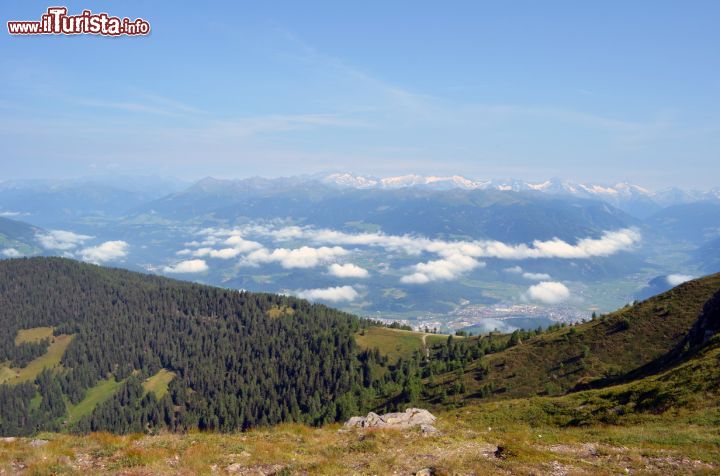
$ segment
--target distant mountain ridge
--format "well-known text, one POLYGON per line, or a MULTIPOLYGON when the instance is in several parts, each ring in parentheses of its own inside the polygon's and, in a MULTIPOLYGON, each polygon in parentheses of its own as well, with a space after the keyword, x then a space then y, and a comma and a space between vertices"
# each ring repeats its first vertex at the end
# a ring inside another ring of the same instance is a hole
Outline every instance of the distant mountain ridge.
POLYGON ((526 192, 507 193, 493 189, 452 188, 439 190, 413 186, 376 189, 331 186, 316 180, 293 176, 293 178, 228 180, 206 178, 187 189, 164 197, 135 210, 138 215, 158 215, 174 219, 184 219, 210 217, 223 220, 291 219, 296 223, 339 229, 346 228, 348 223, 361 223, 377 225, 388 234, 420 234, 426 236, 456 236, 483 237, 510 242, 527 242, 537 239, 551 239, 555 237, 572 241, 578 237, 598 236, 607 229, 618 229, 638 225, 637 220, 625 213, 600 201, 577 197, 562 197, 551 195, 531 195, 526 192))
POLYGON ((458 175, 439 176, 411 174, 398 176, 382 177, 359 175, 348 173, 334 173, 320 177, 320 182, 331 185, 354 188, 387 188, 424 187, 440 189, 449 189, 454 188, 509 191, 539 191, 549 193, 564 193, 573 195, 622 197, 637 196, 651 197, 662 203, 680 203, 697 200, 720 199, 720 186, 707 191, 689 191, 676 187, 668 188, 656 191, 628 182, 620 182, 613 185, 577 182, 557 178, 553 178, 540 182, 533 182, 514 179, 499 179, 477 180, 458 175))
POLYGON ((576 182, 554 178, 540 182, 533 182, 514 179, 501 179, 475 180, 460 175, 442 176, 429 176, 413 174, 381 178, 370 176, 356 175, 349 173, 334 173, 322 177, 320 181, 324 184, 337 187, 363 189, 394 189, 412 187, 425 188, 437 190, 459 189, 472 190, 489 190, 523 192, 539 192, 547 194, 602 200, 640 218, 645 218, 665 207, 707 200, 720 200, 720 186, 707 191, 686 190, 676 187, 655 191, 632 183, 622 182, 612 185, 576 182))

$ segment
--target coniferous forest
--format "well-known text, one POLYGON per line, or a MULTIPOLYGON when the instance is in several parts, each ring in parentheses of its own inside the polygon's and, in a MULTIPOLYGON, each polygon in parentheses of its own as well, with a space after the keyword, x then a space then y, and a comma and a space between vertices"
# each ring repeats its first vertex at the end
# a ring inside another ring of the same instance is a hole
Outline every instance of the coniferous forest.
POLYGON ((352 334, 364 323, 351 315, 293 298, 220 289, 114 269, 107 269, 59 258, 0 261, 0 361, 20 366, 48 349, 49 340, 17 345, 14 340, 19 330, 45 326, 53 326, 55 335, 68 334, 73 336, 58 369, 42 372, 33 382, 0 385, 0 434, 25 434, 44 429, 61 429, 67 405, 81 402, 87 390, 101 380, 111 378, 124 382, 121 389, 73 427, 77 430, 141 431, 149 428, 234 430, 286 421, 294 421, 318 424, 342 418, 358 404, 355 395, 364 382, 352 334), (152 393, 144 393, 138 382, 164 368, 176 373, 165 396, 158 401, 152 393))
MULTIPOLYGON (((36 258, 0 261, 0 362, 18 368, 47 351, 51 339, 17 344, 15 339, 20 330, 51 326, 55 336, 72 336, 57 368, 43 370, 33 381, 0 384, 0 435, 22 435, 44 430, 135 432, 163 429, 178 431, 193 429, 230 431, 285 422, 300 422, 315 425, 341 420, 372 409, 389 410, 417 400, 421 391, 420 378, 430 372, 431 363, 417 353, 412 359, 391 363, 376 350, 359 350, 353 336, 362 328, 380 324, 326 307, 290 297, 215 288, 117 269, 104 268, 61 258, 36 258), (77 421, 68 423, 68 408, 81 402, 93 386, 109 379, 122 383, 115 393, 77 421), (144 390, 140 382, 164 369, 175 374, 162 398, 144 390)), ((449 338, 448 344, 438 347, 433 365, 462 365, 455 361, 478 356, 481 342, 471 350, 449 338)))

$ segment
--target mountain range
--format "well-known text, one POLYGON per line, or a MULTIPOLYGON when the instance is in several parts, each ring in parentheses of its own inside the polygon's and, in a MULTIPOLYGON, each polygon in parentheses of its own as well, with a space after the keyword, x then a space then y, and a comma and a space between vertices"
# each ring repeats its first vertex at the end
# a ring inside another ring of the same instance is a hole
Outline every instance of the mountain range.
POLYGON ((640 218, 644 218, 667 206, 706 200, 720 200, 720 186, 707 191, 685 190, 675 187, 654 191, 641 186, 625 182, 610 185, 576 182, 554 178, 541 182, 531 182, 513 179, 503 180, 494 179, 486 180, 474 180, 459 175, 447 176, 426 176, 414 174, 384 178, 356 175, 349 173, 334 173, 319 178, 322 183, 343 187, 361 189, 393 189, 411 187, 417 187, 438 190, 456 189, 475 190, 490 190, 524 192, 539 192, 557 195, 562 195, 601 200, 611 204, 640 218))
MULTIPOLYGON (((654 278, 671 275, 694 276, 718 270, 715 242, 720 236, 720 203, 716 191, 688 192, 677 189, 655 192, 632 184, 605 186, 557 180, 536 183, 513 180, 474 181, 463 177, 400 176, 382 179, 342 173, 282 178, 219 179, 206 178, 193 183, 150 177, 110 177, 57 181, 14 181, 0 183, 0 252, 4 257, 58 255, 190 279, 207 284, 308 296, 359 314, 406 320, 413 325, 444 324, 457 319, 457 326, 474 324, 489 317, 476 306, 496 306, 501 316, 507 306, 539 305, 546 308, 545 318, 570 320, 589 315, 593 309, 608 310, 665 286, 654 278), (553 295, 537 294, 544 280, 561 291, 561 302, 553 295), (548 251, 511 255, 519 250, 538 246, 548 251)), ((508 329, 501 321, 484 321, 508 329)))

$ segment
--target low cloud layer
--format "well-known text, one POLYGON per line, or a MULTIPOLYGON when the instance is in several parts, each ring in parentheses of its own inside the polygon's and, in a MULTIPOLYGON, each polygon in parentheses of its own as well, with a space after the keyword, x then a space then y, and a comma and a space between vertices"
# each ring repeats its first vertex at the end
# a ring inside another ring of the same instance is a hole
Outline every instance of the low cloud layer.
POLYGON ((293 293, 298 297, 312 301, 321 300, 335 303, 342 302, 350 302, 355 300, 359 295, 357 291, 351 286, 340 286, 336 287, 303 290, 293 293))
POLYGON ((116 261, 126 256, 129 245, 124 241, 118 240, 116 241, 107 241, 99 245, 82 249, 78 254, 81 259, 88 262, 99 264, 111 261, 116 261))
POLYGON ((198 259, 188 260, 182 261, 172 266, 167 266, 163 268, 163 272, 167 273, 180 274, 190 274, 207 272, 209 268, 207 264, 204 260, 198 259))
POLYGON ((317 248, 306 246, 294 249, 280 248, 270 251, 264 247, 248 254, 241 262, 242 265, 255 266, 266 263, 279 263, 282 267, 287 269, 298 268, 312 268, 333 261, 337 258, 347 255, 348 251, 341 247, 321 247, 317 248))
MULTIPOLYGON (((598 238, 583 238, 572 244, 556 238, 549 240, 536 240, 529 244, 509 244, 493 240, 459 241, 436 240, 414 235, 390 235, 382 233, 348 233, 335 230, 310 227, 253 224, 233 229, 209 228, 198 232, 203 239, 186 244, 197 249, 188 249, 178 252, 189 256, 228 259, 239 257, 240 266, 256 266, 269 263, 277 263, 286 269, 299 268, 310 268, 329 264, 350 252, 343 247, 379 247, 388 252, 404 253, 410 256, 419 256, 425 253, 434 254, 439 258, 414 264, 400 280, 403 284, 420 284, 458 279, 465 274, 484 266, 483 257, 507 260, 546 259, 584 259, 609 256, 622 251, 631 250, 641 239, 640 232, 630 228, 605 232, 598 238), (277 242, 299 242, 304 244, 298 248, 282 247, 273 249, 254 241, 247 240, 248 236, 259 237, 277 242)), ((362 271, 352 269, 336 268, 331 265, 327 272, 338 277, 361 277, 362 271)), ((550 276, 543 273, 525 273, 524 278, 534 280, 549 280, 550 276)), ((520 274, 524 271, 518 266, 505 268, 506 272, 520 274)))
POLYGON ((527 294, 528 299, 541 302, 547 304, 558 304, 567 300, 570 296, 570 291, 565 285, 559 282, 545 281, 529 287, 527 294))
POLYGON ((694 279, 694 276, 683 274, 671 274, 666 277, 666 282, 671 286, 677 286, 683 283, 694 279))
POLYGON ((456 241, 434 240, 423 237, 407 235, 389 235, 382 233, 367 233, 351 234, 334 230, 292 226, 277 229, 272 227, 254 226, 251 231, 271 237, 278 241, 294 239, 310 241, 319 244, 381 247, 391 251, 403 251, 411 255, 417 255, 423 252, 430 252, 445 256, 458 253, 477 258, 493 258, 514 260, 548 258, 579 259, 608 256, 624 250, 629 250, 641 240, 641 235, 637 230, 628 228, 603 233, 600 238, 584 238, 577 241, 574 245, 559 239, 533 241, 531 245, 523 244, 508 244, 494 240, 456 241))
POLYGON ((74 249, 81 245, 85 242, 93 238, 92 236, 77 234, 71 231, 59 230, 52 230, 48 232, 36 234, 39 242, 45 249, 66 251, 74 249))
POLYGON ((367 278, 369 274, 368 270, 356 265, 350 263, 346 264, 342 264, 334 263, 328 267, 328 273, 333 276, 340 278, 361 278, 359 279, 367 278))

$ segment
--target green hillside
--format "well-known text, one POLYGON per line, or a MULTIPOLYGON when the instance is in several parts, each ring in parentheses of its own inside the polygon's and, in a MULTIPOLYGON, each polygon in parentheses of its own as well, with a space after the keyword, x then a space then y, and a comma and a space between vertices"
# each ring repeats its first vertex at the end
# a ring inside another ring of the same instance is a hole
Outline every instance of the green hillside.
POLYGON ((486 356, 467 365, 461 377, 455 373, 436 376, 437 385, 448 386, 460 379, 466 388, 465 398, 489 397, 496 398, 513 398, 537 395, 559 395, 571 390, 608 385, 621 379, 626 374, 647 365, 671 351, 681 342, 697 319, 704 303, 720 289, 720 273, 685 283, 667 292, 586 323, 567 327, 530 338, 506 350, 486 356), (480 390, 492 388, 490 394, 480 390))

